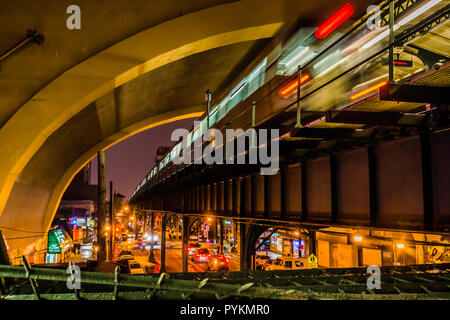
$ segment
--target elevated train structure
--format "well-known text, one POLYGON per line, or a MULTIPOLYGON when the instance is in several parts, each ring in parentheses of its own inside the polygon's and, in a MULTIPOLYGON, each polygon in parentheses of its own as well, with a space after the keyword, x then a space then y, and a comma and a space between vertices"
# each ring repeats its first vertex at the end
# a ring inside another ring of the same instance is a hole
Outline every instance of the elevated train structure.
MULTIPOLYGON (((448 234, 450 226, 450 201, 448 197, 450 170, 448 165, 450 138, 448 123, 449 51, 449 2, 436 0, 424 1, 384 1, 355 22, 351 5, 345 5, 319 27, 306 26, 299 22, 292 24, 277 36, 234 83, 233 87, 202 117, 187 137, 188 145, 200 138, 208 127, 224 131, 228 129, 279 129, 280 167, 276 175, 260 175, 260 165, 200 164, 175 165, 171 159, 180 154, 182 143, 176 144, 163 160, 146 175, 130 198, 130 203, 142 210, 160 210, 181 214, 199 214, 232 217, 245 221, 271 221, 275 223, 292 222, 311 230, 334 226, 448 234)), ((265 227, 243 223, 240 232, 242 269, 248 269, 255 242, 265 227)), ((196 219, 186 219, 187 226, 196 219)))

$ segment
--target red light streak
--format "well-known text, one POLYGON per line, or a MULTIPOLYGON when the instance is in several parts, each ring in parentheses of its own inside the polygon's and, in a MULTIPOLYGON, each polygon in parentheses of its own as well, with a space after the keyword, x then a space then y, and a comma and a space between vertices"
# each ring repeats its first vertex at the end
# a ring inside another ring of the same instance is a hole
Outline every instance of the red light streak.
POLYGON ((323 39, 329 35, 333 31, 354 14, 354 7, 350 4, 346 4, 341 8, 327 20, 316 30, 315 34, 318 39, 323 39))

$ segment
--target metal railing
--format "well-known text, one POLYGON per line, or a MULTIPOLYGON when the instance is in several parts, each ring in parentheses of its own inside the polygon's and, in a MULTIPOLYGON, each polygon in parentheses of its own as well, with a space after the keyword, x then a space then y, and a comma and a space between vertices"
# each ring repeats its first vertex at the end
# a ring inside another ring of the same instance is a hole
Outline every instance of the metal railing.
POLYGON ((109 300, 124 299, 140 300, 155 299, 220 299, 230 298, 253 299, 373 299, 450 299, 450 264, 417 265, 409 266, 380 267, 381 289, 371 289, 367 288, 367 279, 371 274, 366 273, 366 268, 307 269, 291 271, 266 271, 199 273, 188 273, 133 275, 120 274, 118 267, 113 274, 83 271, 79 275, 80 290, 68 288, 67 283, 74 281, 73 275, 64 270, 29 267, 24 257, 25 266, 14 266, 0 265, 0 277, 26 280, 0 295, 0 299, 15 300, 40 299, 56 300, 93 299, 109 300))

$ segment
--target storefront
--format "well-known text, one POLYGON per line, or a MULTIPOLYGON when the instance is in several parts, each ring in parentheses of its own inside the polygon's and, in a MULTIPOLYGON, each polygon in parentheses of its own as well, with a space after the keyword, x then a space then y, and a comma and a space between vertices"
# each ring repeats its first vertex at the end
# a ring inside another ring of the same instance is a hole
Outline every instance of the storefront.
POLYGON ((281 230, 272 234, 270 238, 270 246, 269 251, 275 255, 290 256, 296 256, 305 257, 306 254, 305 249, 305 239, 299 238, 301 237, 296 237, 293 233, 288 230, 281 230))
POLYGON ((67 254, 69 252, 70 244, 70 239, 68 235, 64 233, 62 229, 58 227, 54 229, 49 230, 48 234, 47 249, 46 259, 46 263, 55 263, 64 262, 67 254))

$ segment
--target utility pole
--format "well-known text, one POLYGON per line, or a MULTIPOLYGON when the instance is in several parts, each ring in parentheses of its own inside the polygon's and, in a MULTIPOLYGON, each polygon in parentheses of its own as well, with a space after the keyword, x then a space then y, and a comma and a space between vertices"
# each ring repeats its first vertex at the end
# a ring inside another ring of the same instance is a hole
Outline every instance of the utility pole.
POLYGON ((224 243, 224 221, 223 219, 219 219, 219 253, 222 254, 224 253, 223 247, 224 243))
POLYGON ((110 192, 109 213, 109 223, 110 227, 109 240, 109 260, 113 260, 114 245, 115 237, 115 225, 114 220, 115 216, 114 211, 114 200, 113 187, 113 183, 114 182, 110 181, 110 192))
POLYGON ((164 213, 161 218, 161 248, 160 252, 161 252, 161 259, 160 273, 162 273, 166 272, 166 268, 165 264, 166 258, 165 256, 166 252, 166 233, 167 217, 164 213))
POLYGON ((207 129, 209 129, 210 125, 210 116, 211 98, 211 91, 208 89, 205 94, 205 100, 207 104, 207 129))
POLYGON ((187 250, 189 238, 189 232, 190 218, 188 217, 183 217, 182 220, 182 272, 188 272, 188 255, 187 250))
POLYGON ((98 165, 98 186, 97 209, 97 241, 99 248, 97 255, 97 261, 101 262, 106 260, 106 238, 105 234, 106 206, 106 184, 105 180, 106 176, 105 161, 105 155, 104 151, 100 151, 97 155, 98 165))
POLYGON ((150 251, 148 259, 148 262, 152 263, 156 263, 154 255, 154 249, 153 251, 154 241, 154 212, 151 212, 150 221, 150 251))

